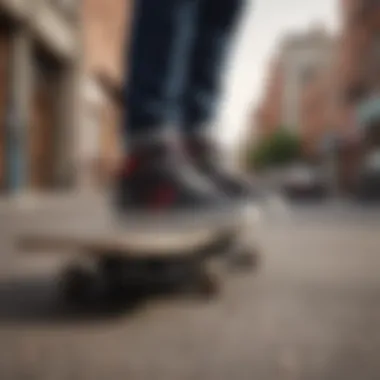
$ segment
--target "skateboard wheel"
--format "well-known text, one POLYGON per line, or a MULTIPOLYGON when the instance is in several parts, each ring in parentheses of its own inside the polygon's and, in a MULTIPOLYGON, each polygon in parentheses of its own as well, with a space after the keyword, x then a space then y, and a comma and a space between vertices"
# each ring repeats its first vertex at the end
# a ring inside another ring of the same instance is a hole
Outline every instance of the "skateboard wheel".
POLYGON ((204 263, 204 267, 200 268, 200 271, 198 277, 198 289, 199 293, 202 297, 207 299, 211 299, 219 295, 221 290, 223 270, 221 264, 220 260, 212 260, 204 263))
POLYGON ((219 289, 219 284, 216 280, 216 279, 209 277, 207 277, 201 282, 200 287, 201 294, 206 296, 207 297, 212 297, 218 295, 220 288, 219 289))
POLYGON ((82 268, 71 267, 64 274, 61 283, 61 288, 63 295, 65 299, 76 304, 90 301, 94 297, 96 288, 94 275, 88 271, 82 268))
POLYGON ((198 286, 199 294, 203 297, 201 298, 211 299, 219 295, 220 291, 220 284, 216 278, 210 275, 206 274, 200 279, 198 286))
POLYGON ((102 278, 103 284, 104 298, 107 304, 115 306, 121 306, 127 304, 132 304, 139 300, 146 292, 146 285, 147 278, 144 278, 142 271, 141 264, 133 263, 133 261, 126 261, 118 259, 108 259, 102 261, 99 266, 100 277, 102 278))

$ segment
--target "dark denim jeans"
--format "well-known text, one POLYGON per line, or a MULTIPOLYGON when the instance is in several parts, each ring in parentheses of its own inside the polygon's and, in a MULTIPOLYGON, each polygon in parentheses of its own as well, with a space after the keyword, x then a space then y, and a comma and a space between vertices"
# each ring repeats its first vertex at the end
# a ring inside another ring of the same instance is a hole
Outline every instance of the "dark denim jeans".
POLYGON ((222 76, 229 45, 239 15, 245 0, 136 0, 131 47, 128 56, 129 79, 125 91, 125 128, 128 137, 158 131, 173 123, 180 126, 186 132, 195 130, 206 124, 213 118, 219 98, 222 76))

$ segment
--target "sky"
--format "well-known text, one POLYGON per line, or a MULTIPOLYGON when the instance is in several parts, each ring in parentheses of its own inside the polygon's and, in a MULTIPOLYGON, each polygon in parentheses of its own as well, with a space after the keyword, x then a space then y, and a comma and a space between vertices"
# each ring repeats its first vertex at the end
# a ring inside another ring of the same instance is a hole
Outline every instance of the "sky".
POLYGON ((230 146, 234 146, 247 136, 247 119, 251 110, 257 105, 265 85, 265 79, 268 72, 268 62, 275 52, 277 43, 286 32, 301 31, 316 23, 325 24, 328 30, 335 31, 339 30, 338 5, 338 0, 248 0, 249 4, 245 12, 235 43, 228 71, 225 78, 226 88, 223 104, 221 108, 218 135, 224 143, 230 146))

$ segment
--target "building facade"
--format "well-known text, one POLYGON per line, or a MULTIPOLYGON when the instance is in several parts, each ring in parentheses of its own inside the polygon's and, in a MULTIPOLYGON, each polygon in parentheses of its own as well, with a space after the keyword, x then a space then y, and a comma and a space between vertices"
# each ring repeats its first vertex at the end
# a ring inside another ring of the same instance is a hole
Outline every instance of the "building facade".
POLYGON ((83 107, 81 135, 79 139, 80 149, 79 165, 81 173, 82 185, 87 186, 102 185, 110 179, 119 159, 122 142, 120 127, 122 104, 122 96, 125 74, 127 69, 125 65, 128 48, 128 38, 131 13, 133 4, 131 0, 114 0, 110 1, 98 0, 83 0, 83 31, 84 53, 82 91, 82 103, 83 107))
POLYGON ((270 69, 269 81, 264 97, 255 114, 255 125, 259 130, 259 135, 267 135, 280 126, 292 126, 301 136, 306 154, 313 156, 318 156, 324 160, 328 167, 333 167, 332 173, 338 188, 342 191, 353 193, 363 185, 363 175, 369 167, 378 168, 380 185, 380 20, 380 2, 371 0, 339 0, 339 7, 342 27, 338 34, 332 38, 319 27, 300 35, 287 36, 279 50, 277 65, 270 69))
POLYGON ((329 70, 333 58, 334 48, 334 40, 323 27, 316 26, 302 34, 289 35, 285 40, 282 47, 282 57, 284 74, 284 83, 282 108, 282 116, 284 124, 298 131, 302 130, 301 111, 302 100, 305 90, 313 83, 322 82, 317 86, 321 87, 325 74, 329 70))
POLYGON ((350 139, 345 138, 340 148, 342 156, 341 163, 342 170, 347 173, 347 180, 349 188, 356 189, 360 187, 363 169, 375 165, 380 174, 380 163, 378 158, 380 151, 380 141, 378 137, 380 113, 380 2, 368 0, 340 0, 341 17, 343 21, 342 32, 341 57, 341 89, 344 101, 342 106, 343 110, 341 119, 342 135, 355 137, 350 139), (365 110, 364 118, 357 117, 365 110), (370 119, 374 116, 374 124, 370 119))
POLYGON ((380 26, 380 5, 378 2, 369 0, 341 0, 341 13, 343 21, 343 31, 342 29, 344 49, 343 53, 346 58, 347 64, 345 68, 344 76, 346 97, 352 104, 356 104, 375 90, 380 89, 379 65, 380 67, 380 40, 379 36, 380 26))
POLYGON ((318 25, 305 32, 293 34, 286 36, 279 47, 279 51, 270 68, 266 90, 256 116, 256 125, 261 136, 270 134, 280 127, 287 127, 302 137, 306 151, 311 153, 315 150, 323 131, 328 128, 332 127, 334 110, 332 106, 336 90, 331 69, 335 54, 336 40, 318 25))
POLYGON ((284 85, 284 77, 283 62, 279 57, 275 57, 272 61, 270 65, 263 98, 261 103, 256 111, 254 115, 254 122, 257 126, 257 134, 258 138, 263 138, 272 134, 282 123, 282 104, 284 85))
POLYGON ((78 122, 78 94, 77 85, 80 74, 81 50, 80 36, 81 14, 79 1, 25 0, 0 0, 0 157, 0 187, 3 193, 10 193, 20 191, 47 191, 74 185, 76 180, 75 168, 75 127, 78 122))

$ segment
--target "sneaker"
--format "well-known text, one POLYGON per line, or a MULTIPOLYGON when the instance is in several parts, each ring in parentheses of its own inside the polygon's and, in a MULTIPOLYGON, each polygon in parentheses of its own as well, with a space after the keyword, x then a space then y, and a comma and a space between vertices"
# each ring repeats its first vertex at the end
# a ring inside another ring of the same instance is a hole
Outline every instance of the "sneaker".
POLYGON ((181 229, 188 232, 196 230, 204 233, 206 229, 220 230, 220 228, 229 228, 234 222, 234 207, 227 197, 218 192, 214 185, 197 172, 189 163, 181 152, 173 143, 162 142, 150 143, 136 145, 126 159, 117 178, 114 207, 120 220, 130 227, 138 227, 145 231, 152 230, 160 233, 164 231, 171 231, 175 234, 181 229))
POLYGON ((234 171, 230 170, 222 164, 223 162, 222 156, 218 148, 216 143, 206 136, 191 136, 184 142, 185 150, 192 161, 197 170, 211 180, 214 185, 226 195, 230 199, 237 201, 243 201, 245 202, 256 198, 257 194, 257 190, 253 186, 247 179, 239 175, 234 171))

